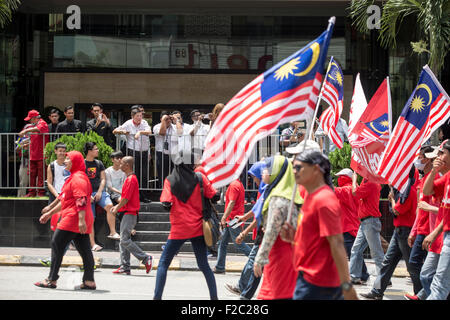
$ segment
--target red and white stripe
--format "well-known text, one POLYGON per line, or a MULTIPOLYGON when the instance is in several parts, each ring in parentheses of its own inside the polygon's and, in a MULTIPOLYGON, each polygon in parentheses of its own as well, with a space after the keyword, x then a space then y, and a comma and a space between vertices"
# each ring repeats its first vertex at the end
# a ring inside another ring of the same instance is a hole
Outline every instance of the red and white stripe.
POLYGON ((325 110, 320 117, 320 122, 323 130, 330 138, 335 145, 340 149, 343 147, 343 142, 336 129, 343 109, 343 100, 339 100, 339 94, 336 88, 325 79, 324 83, 322 87, 322 99, 329 104, 330 107, 325 110))
POLYGON ((202 164, 210 180, 216 188, 225 186, 238 178, 253 148, 257 141, 271 134, 279 125, 297 120, 308 119, 312 117, 319 92, 322 78, 321 73, 316 73, 315 79, 306 82, 294 89, 283 92, 262 103, 261 102, 260 86, 264 79, 263 74, 256 78, 229 101, 215 122, 207 137, 205 151, 202 158, 202 164))

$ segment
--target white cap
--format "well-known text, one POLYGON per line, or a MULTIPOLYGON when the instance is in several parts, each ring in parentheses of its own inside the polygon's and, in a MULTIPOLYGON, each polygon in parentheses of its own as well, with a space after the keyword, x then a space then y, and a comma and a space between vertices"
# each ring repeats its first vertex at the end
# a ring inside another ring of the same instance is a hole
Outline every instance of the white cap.
POLYGON ((301 142, 294 147, 290 147, 286 148, 286 152, 287 152, 290 154, 298 154, 304 151, 309 150, 314 150, 321 151, 319 144, 317 143, 313 140, 304 140, 301 142), (305 147, 305 143, 306 141, 306 145, 305 147))
POLYGON ((348 168, 345 168, 343 169, 337 173, 336 172, 336 176, 347 176, 351 178, 353 177, 353 172, 352 170, 348 168))

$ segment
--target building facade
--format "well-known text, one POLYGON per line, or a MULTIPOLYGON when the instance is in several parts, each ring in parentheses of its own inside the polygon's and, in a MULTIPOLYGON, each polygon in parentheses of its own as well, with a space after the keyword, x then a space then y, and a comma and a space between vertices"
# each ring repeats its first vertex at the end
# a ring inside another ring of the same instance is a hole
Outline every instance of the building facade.
MULTIPOLYGON (((89 108, 93 102, 101 102, 115 127, 129 118, 129 106, 140 103, 146 107, 146 117, 153 125, 159 122, 160 110, 184 110, 187 117, 192 108, 209 112, 217 102, 225 103, 252 79, 320 35, 326 28, 330 16, 336 16, 336 23, 328 54, 339 62, 344 72, 344 119, 348 119, 348 114, 355 76, 359 73, 368 100, 386 76, 390 75, 394 120, 398 116, 414 87, 425 60, 412 53, 408 38, 402 39, 395 50, 381 49, 375 32, 367 37, 355 31, 348 16, 349 1, 259 0, 197 0, 193 1, 171 0, 162 1, 130 0, 26 0, 22 5, 9 26, 0 32, 0 128, 1 132, 16 132, 24 126, 23 119, 29 109, 38 109, 45 117, 53 107, 63 110, 68 104, 76 107, 76 118, 87 121, 90 117, 89 108)), ((409 34, 414 38, 414 27, 409 34)))

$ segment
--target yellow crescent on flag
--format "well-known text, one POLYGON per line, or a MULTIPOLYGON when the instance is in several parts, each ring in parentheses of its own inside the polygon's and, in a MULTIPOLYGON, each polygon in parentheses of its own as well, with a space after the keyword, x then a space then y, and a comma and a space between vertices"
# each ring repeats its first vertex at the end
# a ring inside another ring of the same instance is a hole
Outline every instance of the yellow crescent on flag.
POLYGON ((295 74, 293 75, 298 76, 300 77, 305 75, 308 74, 315 65, 316 64, 320 54, 320 45, 316 42, 315 42, 308 48, 311 49, 313 54, 312 55, 311 61, 307 68, 301 72, 295 74))
POLYGON ((427 92, 429 96, 429 101, 427 105, 430 105, 433 97, 432 94, 431 89, 425 84, 423 83, 417 86, 416 91, 420 89, 421 88, 425 89, 427 92))

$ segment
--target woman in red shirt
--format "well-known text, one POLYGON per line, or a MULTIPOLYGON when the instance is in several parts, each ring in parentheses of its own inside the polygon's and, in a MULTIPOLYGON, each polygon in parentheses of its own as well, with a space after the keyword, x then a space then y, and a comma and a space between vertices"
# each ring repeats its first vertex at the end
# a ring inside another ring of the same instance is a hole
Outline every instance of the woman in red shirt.
MULTIPOLYGON (((198 178, 193 169, 193 165, 184 163, 185 159, 191 159, 186 153, 184 157, 173 158, 175 165, 171 174, 165 179, 163 189, 160 200, 167 210, 170 210, 170 216, 171 228, 168 240, 163 251, 158 265, 154 295, 154 300, 161 300, 167 275, 167 271, 174 256, 186 241, 190 240, 194 251, 199 269, 203 272, 208 286, 210 297, 213 300, 217 300, 217 289, 214 275, 208 263, 207 256, 207 248, 203 236, 202 219, 203 221, 202 206, 202 197, 198 178)), ((216 195, 216 191, 210 182, 204 175, 200 173, 203 180, 203 187, 204 197, 210 199, 216 195)))
POLYGON ((64 164, 67 170, 71 172, 62 189, 57 201, 46 207, 42 211, 43 214, 39 220, 43 224, 49 220, 53 214, 60 212, 61 219, 58 223, 52 239, 52 250, 50 272, 49 277, 43 281, 35 283, 36 286, 47 288, 56 288, 56 283, 59 277, 58 274, 66 247, 72 240, 83 261, 84 270, 83 281, 79 289, 88 289, 92 290, 96 289, 94 278, 94 260, 91 249, 89 235, 92 231, 93 225, 93 216, 91 208, 90 197, 92 191, 90 182, 85 172, 85 164, 83 156, 79 151, 72 151, 67 154, 64 164))
MULTIPOLYGON (((288 220, 289 208, 295 185, 295 180, 292 167, 292 163, 284 156, 274 156, 264 160, 266 167, 263 171, 262 179, 267 186, 264 192, 264 202, 261 214, 255 211, 255 216, 258 221, 262 220, 258 225, 265 228, 264 235, 259 249, 254 262, 254 271, 255 277, 259 277, 263 275, 261 288, 258 295, 258 299, 270 300, 279 299, 291 299, 294 292, 297 274, 293 267, 292 262, 293 250, 290 244, 281 240, 279 234, 284 222, 288 220)), ((295 206, 292 210, 291 223, 294 223, 297 219, 298 210, 295 206)), ((299 206, 304 201, 296 191, 294 203, 299 206)))

